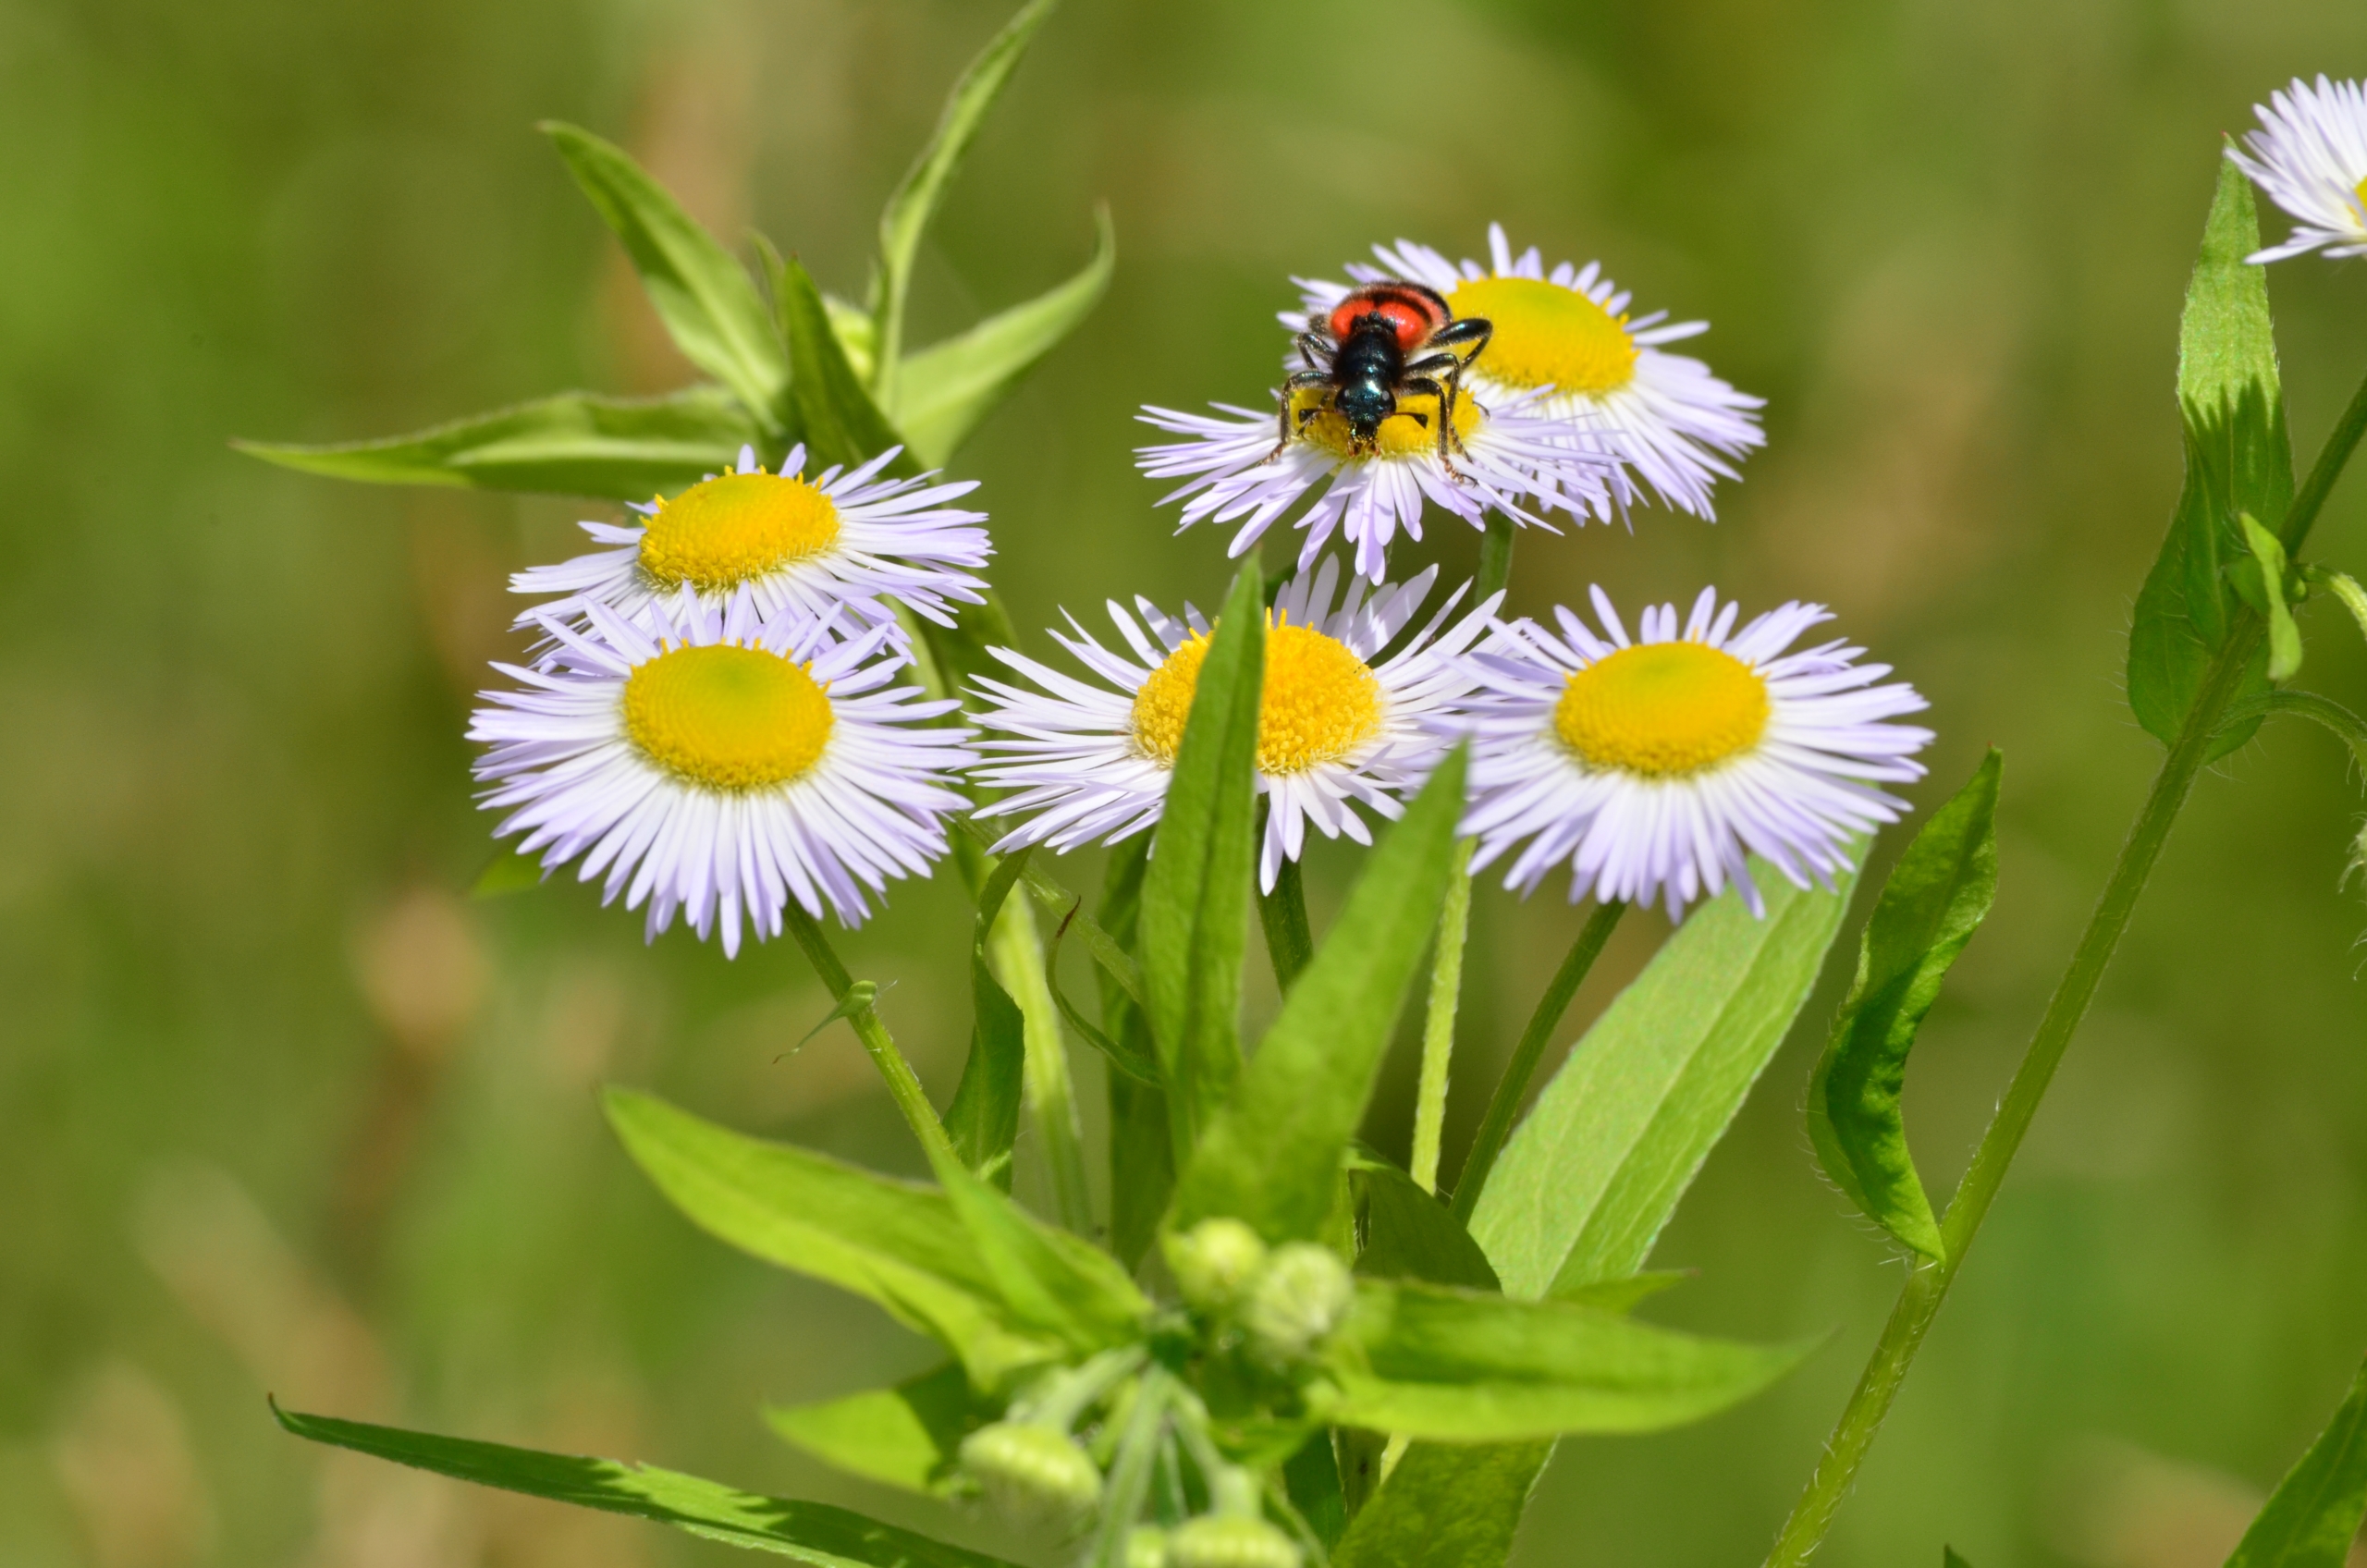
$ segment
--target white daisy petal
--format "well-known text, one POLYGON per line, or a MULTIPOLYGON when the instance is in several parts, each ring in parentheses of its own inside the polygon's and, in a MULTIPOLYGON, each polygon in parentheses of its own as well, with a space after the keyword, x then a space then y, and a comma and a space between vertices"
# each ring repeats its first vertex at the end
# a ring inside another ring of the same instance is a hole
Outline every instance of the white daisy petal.
MULTIPOLYGON (((1308 825, 1326 837, 1371 841, 1358 805, 1391 819, 1403 812, 1399 797, 1418 787, 1452 742, 1437 722, 1447 706, 1478 680, 1460 657, 1487 631, 1499 594, 1443 631, 1436 619, 1386 660, 1373 662, 1412 617, 1437 580, 1435 566, 1396 588, 1370 591, 1354 576, 1341 594, 1339 563, 1329 557, 1282 586, 1269 619, 1256 784, 1269 804, 1259 860, 1261 884, 1270 892, 1282 862, 1299 858, 1308 825)), ((972 773, 977 782, 1017 791, 978 813, 1023 818, 996 847, 998 851, 1040 842, 1061 851, 1137 834, 1157 822, 1210 633, 1194 611, 1171 619, 1140 600, 1136 612, 1108 606, 1131 659, 1084 634, 1061 639, 1108 684, 1093 687, 1003 648, 993 654, 1033 687, 982 678, 975 687, 987 704, 978 722, 1003 737, 980 742, 989 759, 972 773)))
POLYGON ((2248 260, 2261 264, 2321 250, 2331 258, 2367 254, 2367 82, 2334 82, 2322 73, 2313 86, 2297 78, 2287 89, 2273 93, 2269 105, 2254 107, 2263 129, 2246 134, 2244 149, 2228 148, 2229 158, 2297 223, 2285 243, 2255 251, 2248 260))
POLYGON ((950 787, 975 759, 968 730, 930 724, 958 704, 920 700, 917 688, 888 684, 908 660, 885 625, 849 638, 791 606, 758 619, 748 607, 752 590, 719 606, 685 587, 674 599, 645 604, 634 622, 596 603, 571 627, 547 607, 539 619, 551 648, 538 670, 511 670, 529 689, 485 692, 468 735, 490 748, 476 767, 485 807, 508 811, 497 834, 523 833, 520 852, 539 853, 546 872, 580 856, 579 879, 604 878, 604 900, 647 907, 652 939, 681 912, 702 938, 718 928, 726 955, 737 954, 743 915, 760 938, 779 934, 788 897, 818 919, 827 904, 844 925, 859 925, 889 878, 922 874, 947 850, 943 817, 967 802, 950 787))
POLYGON ((1733 884, 1756 913, 1763 913, 1744 860, 1757 854, 1798 887, 1825 883, 1848 864, 1852 839, 1898 816, 1902 805, 1876 786, 1919 779, 1925 769, 1911 758, 1933 739, 1929 729, 1891 722, 1927 704, 1905 683, 1876 685, 1889 668, 1852 663, 1862 651, 1834 643, 1791 655, 1784 652, 1802 632, 1830 618, 1821 606, 1789 604, 1733 631, 1737 610, 1707 590, 1681 622, 1674 604, 1644 607, 1632 641, 1606 594, 1592 593, 1601 635, 1567 608, 1557 612, 1561 636, 1527 619, 1505 625, 1463 662, 1479 689, 1438 723, 1474 739, 1470 804, 1463 828, 1479 839, 1475 869, 1511 854, 1505 886, 1529 892, 1558 864, 1572 870, 1571 897, 1664 904, 1674 919, 1690 903, 1733 884))
POLYGON ((596 542, 619 546, 515 574, 512 591, 562 596, 521 615, 518 622, 583 620, 594 605, 608 606, 627 619, 644 620, 686 587, 712 608, 742 603, 746 616, 760 619, 792 611, 814 619, 838 614, 852 627, 894 627, 896 603, 942 625, 951 623, 953 603, 979 603, 985 583, 973 573, 992 554, 982 513, 947 505, 975 489, 975 482, 938 484, 930 476, 880 480, 877 472, 901 450, 896 448, 847 473, 834 468, 810 480, 803 477, 804 447, 792 448, 779 472, 768 473, 746 447, 735 471, 705 480, 674 497, 633 508, 647 522, 626 528, 589 521, 581 524, 596 542))

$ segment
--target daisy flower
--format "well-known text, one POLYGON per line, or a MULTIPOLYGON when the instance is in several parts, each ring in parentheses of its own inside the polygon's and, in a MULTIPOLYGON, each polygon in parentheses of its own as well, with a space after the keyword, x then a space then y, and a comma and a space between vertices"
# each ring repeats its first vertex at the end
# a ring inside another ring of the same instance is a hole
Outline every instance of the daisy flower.
MULTIPOLYGON (((1269 615, 1255 768, 1257 791, 1269 800, 1260 859, 1261 887, 1271 891, 1282 861, 1299 859, 1308 823, 1326 836, 1371 842, 1358 802, 1388 819, 1403 813, 1396 792, 1417 787, 1450 744, 1432 720, 1474 683, 1457 658, 1484 632, 1502 594, 1491 597, 1441 633, 1462 590, 1385 662, 1372 662, 1410 624, 1438 576, 1434 566, 1404 583, 1370 592, 1354 576, 1335 609, 1338 561, 1328 557, 1311 577, 1303 572, 1283 587, 1269 615)), ((1064 851, 1092 840, 1117 841, 1158 821, 1211 631, 1189 604, 1178 620, 1139 596, 1133 615, 1112 601, 1107 608, 1127 651, 1113 651, 1070 619, 1072 634, 1051 633, 1099 682, 1074 678, 1007 649, 992 652, 1040 691, 982 678, 976 684, 995 704, 978 722, 1015 738, 983 741, 980 750, 1011 757, 975 769, 976 781, 1020 790, 978 814, 1027 815, 996 846, 997 851, 1041 842, 1064 851)))
POLYGON ((791 611, 825 619, 842 604, 855 623, 894 625, 893 602, 941 624, 952 624, 948 601, 980 602, 983 582, 962 569, 983 567, 991 552, 982 513, 946 505, 975 488, 975 482, 931 484, 929 476, 880 480, 876 475, 901 451, 893 447, 852 472, 832 467, 810 481, 803 475, 805 447, 792 447, 779 472, 767 472, 745 446, 732 472, 708 477, 675 496, 632 506, 647 521, 629 527, 585 521, 582 528, 606 549, 513 575, 513 592, 566 595, 520 616, 518 625, 552 617, 580 622, 590 605, 604 605, 636 621, 687 589, 710 608, 723 608, 744 591, 764 617, 791 611))
POLYGON ((468 736, 491 747, 476 767, 485 808, 509 811, 496 835, 523 831, 520 853, 541 852, 546 873, 581 855, 583 881, 606 874, 603 900, 647 907, 651 940, 681 912, 703 939, 719 921, 725 954, 736 957, 743 913, 759 938, 780 934, 787 897, 818 919, 826 902, 846 926, 858 925, 888 878, 922 874, 947 850, 942 817, 968 802, 946 785, 975 756, 963 744, 974 732, 927 724, 959 704, 914 700, 917 688, 889 684, 907 660, 884 624, 842 639, 829 621, 784 611, 766 618, 746 592, 719 610, 686 589, 674 602, 651 604, 640 623, 596 601, 584 606, 581 626, 545 611, 538 621, 555 647, 536 668, 496 665, 522 689, 484 692, 468 736))
POLYGON ((2367 254, 2367 86, 2358 81, 2334 82, 2322 73, 2313 87, 2297 78, 2287 90, 2274 92, 2268 106, 2254 106, 2263 128, 2245 136, 2248 152, 2230 147, 2228 157, 2279 206, 2299 222, 2285 243, 2254 252, 2248 260, 2260 264, 2323 249, 2329 257, 2367 254))
POLYGON ((1896 818, 1903 806, 1873 783, 1915 781, 1926 770, 1911 757, 1933 738, 1930 730, 1888 721, 1928 705, 1907 684, 1877 684, 1890 667, 1856 663, 1864 651, 1835 641, 1787 655, 1789 644, 1831 616, 1821 606, 1790 603, 1735 629, 1739 607, 1704 588, 1681 629, 1674 605, 1645 608, 1633 641, 1600 587, 1591 595, 1602 634, 1567 609, 1557 610, 1560 637, 1527 620, 1512 624, 1466 662, 1481 684, 1460 720, 1474 739, 1470 805, 1463 829, 1480 838, 1475 869, 1529 841, 1510 865, 1505 886, 1530 892, 1554 865, 1569 864, 1573 898, 1665 903, 1671 917, 1732 881, 1754 913, 1765 913, 1745 857, 1756 853, 1802 888, 1848 868, 1852 837, 1896 818))
POLYGON ((1400 529, 1417 541, 1425 498, 1478 528, 1490 509, 1527 526, 1551 526, 1523 503, 1576 513, 1605 503, 1612 460, 1598 450, 1571 444, 1566 422, 1541 416, 1520 399, 1489 408, 1471 396, 1457 399, 1454 420, 1458 448, 1451 464, 1438 455, 1436 397, 1403 396, 1399 412, 1382 422, 1374 452, 1355 452, 1344 419, 1327 408, 1302 425, 1294 415, 1320 401, 1319 389, 1294 395, 1290 439, 1276 449, 1282 423, 1276 413, 1218 403, 1215 417, 1150 406, 1143 422, 1188 439, 1139 448, 1137 463, 1150 478, 1188 480, 1159 502, 1184 501, 1179 532, 1205 519, 1241 523, 1228 550, 1236 558, 1254 545, 1273 521, 1311 492, 1321 492, 1296 522, 1306 533, 1297 565, 1304 573, 1337 531, 1353 548, 1355 571, 1380 584, 1386 575, 1387 550, 1400 529))
MULTIPOLYGON (((1490 226, 1490 263, 1451 263, 1438 251, 1405 240, 1373 251, 1381 266, 1352 264, 1346 270, 1354 284, 1300 278, 1306 313, 1284 313, 1282 322, 1297 330, 1322 319, 1356 286, 1393 277, 1426 285, 1444 295, 1455 316, 1490 320, 1494 336, 1466 374, 1466 386, 1486 398, 1539 393, 1536 412, 1561 423, 1567 442, 1622 459, 1607 498, 1623 509, 1649 490, 1661 503, 1708 520, 1714 516, 1710 492, 1717 479, 1736 477, 1730 460, 1764 443, 1757 414, 1764 399, 1739 392, 1696 359, 1663 351, 1662 346, 1707 332, 1708 323, 1671 323, 1661 311, 1630 319, 1629 299, 1591 262, 1580 269, 1562 261, 1548 274, 1534 246, 1515 258, 1501 224, 1490 226)), ((1613 507, 1599 495, 1587 497, 1595 515, 1609 520, 1613 507)))

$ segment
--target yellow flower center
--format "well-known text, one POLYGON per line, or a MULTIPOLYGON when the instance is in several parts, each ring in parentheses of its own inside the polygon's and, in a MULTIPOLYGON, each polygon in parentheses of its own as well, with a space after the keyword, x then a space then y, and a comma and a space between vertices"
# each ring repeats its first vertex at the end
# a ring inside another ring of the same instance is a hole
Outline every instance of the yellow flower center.
POLYGON ((641 545, 640 567, 655 582, 670 589, 686 582, 701 592, 725 591, 829 549, 840 534, 840 517, 831 497, 798 477, 753 472, 726 474, 702 482, 662 506, 651 520, 641 545))
MULTIPOLYGON (((1341 642, 1312 628, 1286 623, 1272 627, 1267 634, 1255 765, 1269 777, 1290 776, 1344 757, 1380 731, 1381 717, 1380 684, 1371 669, 1341 642)), ((1196 632, 1170 655, 1139 689, 1132 712, 1133 737, 1142 753, 1170 766, 1175 762, 1208 643, 1207 636, 1196 632)))
POLYGON ((1764 731, 1772 709, 1766 683, 1752 668, 1725 652, 1689 641, 1632 645, 1570 675, 1552 718, 1556 734, 1576 754, 1595 767, 1659 778, 1686 775, 1709 768, 1754 746, 1764 731))
MULTIPOLYGON (((1377 431, 1376 455, 1393 459, 1429 456, 1438 451, 1438 398, 1416 394, 1398 399, 1398 411, 1383 421, 1377 431)), ((1323 406, 1327 394, 1322 387, 1301 388, 1293 395, 1292 425, 1304 439, 1343 459, 1355 456, 1347 421, 1335 410, 1323 406), (1298 423, 1302 410, 1318 408, 1316 417, 1303 425, 1298 423)), ((1484 418, 1477 401, 1466 392, 1456 402, 1454 424, 1457 436, 1466 442, 1484 418)))
POLYGON ((2356 194, 2362 207, 2367 207, 2367 178, 2362 178, 2354 189, 2356 194))
POLYGON ((1523 387, 1552 386, 1565 392, 1603 393, 1624 386, 1632 379, 1639 351, 1627 328, 1625 315, 1614 317, 1579 291, 1537 278, 1489 277, 1464 282, 1447 297, 1455 315, 1487 318, 1494 329, 1477 367, 1494 379, 1523 387))
POLYGON ((673 648, 633 668, 626 681, 623 706, 627 735, 643 754, 682 779, 719 790, 749 790, 785 783, 805 773, 820 758, 832 732, 835 716, 826 690, 805 667, 760 648, 717 644, 673 648))

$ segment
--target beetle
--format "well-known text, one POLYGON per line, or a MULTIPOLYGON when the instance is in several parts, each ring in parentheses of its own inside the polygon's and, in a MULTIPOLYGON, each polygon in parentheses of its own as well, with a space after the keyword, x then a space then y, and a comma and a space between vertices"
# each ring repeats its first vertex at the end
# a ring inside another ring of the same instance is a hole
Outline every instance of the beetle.
MULTIPOLYGON (((1293 437, 1327 409, 1337 411, 1348 427, 1352 453, 1369 456, 1376 450, 1380 424, 1399 411, 1400 398, 1426 395, 1438 399, 1437 448, 1442 463, 1462 445, 1453 419, 1461 394, 1461 374, 1486 348, 1493 334, 1490 322, 1478 317, 1456 318, 1443 295, 1423 285, 1393 278, 1367 284, 1343 299, 1320 324, 1298 335, 1295 343, 1306 369, 1289 374, 1280 393, 1278 457, 1293 437), (1311 387, 1324 390, 1319 400, 1299 407, 1297 394, 1311 387)), ((1428 426, 1428 414, 1409 411, 1407 416, 1428 426)))

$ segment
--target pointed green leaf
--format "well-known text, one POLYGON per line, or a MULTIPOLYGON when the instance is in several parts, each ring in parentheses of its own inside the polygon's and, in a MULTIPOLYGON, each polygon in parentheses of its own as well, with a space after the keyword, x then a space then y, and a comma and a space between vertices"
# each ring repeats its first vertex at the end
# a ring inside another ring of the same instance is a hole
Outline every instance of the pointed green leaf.
POLYGON ((1502 1445, 1450 1445, 1417 1442, 1409 1446, 1380 1491, 1355 1516, 1332 1559, 1333 1568, 1500 1568, 1507 1561, 1531 1491, 1551 1449, 1550 1440, 1502 1445))
MULTIPOLYGON (((813 458, 821 463, 855 466, 906 442, 883 414, 855 374, 833 328, 819 291, 800 261, 794 255, 781 262, 774 276, 776 300, 792 368, 791 403, 813 458)), ((893 473, 915 473, 919 469, 908 450, 885 471, 893 473)))
POLYGON ((1024 1090, 1024 1022, 1021 1010, 993 974, 984 953, 987 936, 1009 892, 1024 870, 1029 854, 1024 850, 1000 863, 982 890, 971 953, 974 1019, 971 1049, 943 1121, 956 1151, 970 1170, 1008 1193, 1012 1178, 1012 1151, 1016 1138, 1024 1090))
POLYGON ((713 1235, 754 1256, 871 1299, 905 1325, 938 1340, 961 1359, 979 1386, 990 1386, 1013 1370, 1057 1357, 1061 1346, 1008 1305, 995 1277, 944 1193, 875 1174, 802 1148, 744 1137, 648 1096, 613 1088, 605 1096, 608 1118, 631 1157, 679 1208, 713 1235))
POLYGON ((2297 674, 2302 660, 2302 648, 2298 628, 2292 617, 2287 595, 2287 554, 2281 542, 2247 511, 2240 514, 2238 520, 2250 559, 2242 563, 2257 606, 2267 618, 2269 656, 2263 674, 2270 682, 2282 683, 2297 674))
POLYGON ((2367 1367, 2362 1367, 2332 1421, 2281 1483, 2246 1533, 2228 1562, 2228 1568, 2344 1568, 2367 1513, 2367 1367))
POLYGON ((1766 906, 1765 918, 1754 918, 1732 888, 1693 911, 1645 970, 1613 1002, 1572 1052, 1508 1143, 1470 1225, 1512 1296, 1534 1299, 1554 1287, 1633 1274, 1806 1001, 1846 906, 1856 875, 1841 876, 1835 891, 1797 889, 1762 862, 1750 864, 1766 906))
POLYGON ((832 1401, 791 1407, 767 1407, 765 1418, 781 1438, 842 1471, 911 1491, 946 1496, 952 1488, 960 1442, 969 1432, 999 1416, 1000 1405, 976 1399, 962 1366, 950 1363, 888 1389, 873 1390, 832 1401))
POLYGON ((1993 899, 1998 873, 1994 821, 2002 753, 1993 748, 1969 782, 1925 823, 1890 874, 1863 934, 1856 977, 1809 1084, 1807 1117, 1811 1138, 1824 1170, 1865 1214, 1907 1245, 1934 1259, 1944 1256, 1941 1234, 1908 1148, 1900 1104, 1907 1059, 1921 1022, 1936 1000, 1948 970, 1984 918, 1993 899))
POLYGON ((1138 1336, 1152 1306, 1112 1256, 1079 1238, 1039 1223, 1000 1191, 956 1165, 941 1165, 938 1172, 949 1200, 1013 1319, 1026 1327, 1058 1336, 1074 1351, 1088 1353, 1124 1344, 1138 1336))
MULTIPOLYGON (((2179 733, 2209 665, 2227 633, 2233 608, 2223 569, 2246 555, 2237 518, 2249 511, 2273 531, 2281 531, 2295 484, 2264 270, 2243 260, 2260 246, 2251 184, 2233 165, 2222 159, 2217 188, 2182 315, 2177 390, 2185 438, 2187 480, 2166 538, 2136 603, 2127 679, 2130 704, 2142 726, 2167 744, 2179 733)), ((2249 740, 2256 722, 2224 732, 2214 754, 2222 754, 2249 740)))
POLYGON ((1680 1333, 1600 1310, 1559 1302, 1518 1302, 1491 1293, 1361 1280, 1355 1311, 1325 1349, 1329 1383, 1313 1386, 1309 1398, 1322 1419, 1437 1440, 1504 1441, 1577 1432, 1647 1431, 1699 1420, 1756 1392, 1798 1363, 1803 1347, 1757 1347, 1680 1333))
MULTIPOLYGON (((1111 1250, 1130 1269, 1138 1265, 1152 1242, 1173 1189, 1175 1172, 1167 1097, 1160 1089, 1115 1072, 1108 1075, 1111 1250)), ((1148 865, 1149 834, 1139 834, 1110 853, 1099 907, 1099 928, 1113 942, 1131 949, 1136 937, 1142 889, 1148 865)), ((1126 1051, 1148 1058, 1156 1077, 1156 1053, 1144 1009, 1110 968, 1097 968, 1105 1032, 1126 1051)))
POLYGON ((819 1568, 1014 1568, 1004 1561, 954 1547, 838 1507, 754 1495, 684 1474, 609 1460, 553 1453, 279 1410, 273 1415, 293 1435, 476 1484, 669 1525, 693 1535, 746 1549, 774 1552, 819 1568))
POLYGON ((1348 1159, 1361 1243, 1355 1264, 1357 1274, 1378 1279, 1399 1279, 1485 1291, 1496 1291, 1499 1282, 1484 1254, 1446 1204, 1416 1183, 1409 1173, 1359 1148, 1348 1159))
POLYGON ((1230 1094, 1241 1062, 1238 1016, 1256 849, 1254 766, 1263 676, 1262 580, 1253 557, 1236 577, 1197 677, 1195 694, 1157 829, 1139 916, 1147 1009, 1164 1078, 1179 1159, 1196 1144, 1198 1130, 1230 1094))
POLYGON ((1077 275, 1039 297, 989 317, 960 334, 907 357, 899 374, 891 416, 906 434, 921 464, 931 467, 945 464, 991 410, 1006 398, 1031 369, 1089 314, 1106 291, 1115 263, 1114 235, 1106 206, 1097 212, 1098 239, 1094 256, 1077 275))
POLYGON ((621 149, 575 126, 550 120, 542 125, 593 205, 622 242, 654 307, 684 357, 729 387, 758 419, 777 420, 790 371, 773 322, 746 268, 698 224, 621 149))
POLYGON ((474 900, 495 899, 539 886, 546 877, 538 855, 519 853, 510 844, 502 844, 472 882, 468 895, 474 900))
POLYGON ((1626 1313, 1640 1302, 1686 1281, 1695 1272, 1690 1270, 1656 1270, 1618 1278, 1555 1287, 1550 1298, 1616 1313, 1626 1313))
POLYGON ((877 330, 877 393, 885 406, 901 407, 895 381, 901 352, 904 316, 914 264, 926 229, 990 110, 1036 33, 1054 9, 1057 0, 1029 0, 987 45, 950 91, 931 140, 890 197, 879 223, 879 268, 875 279, 874 318, 877 330))
POLYGON ((366 483, 422 484, 643 500, 661 492, 679 490, 731 466, 743 444, 766 445, 767 437, 728 392, 703 385, 656 399, 613 398, 584 393, 564 393, 399 436, 327 445, 294 445, 238 441, 236 448, 278 465, 308 472, 366 483))
POLYGON ((1468 753, 1459 746, 1438 768, 1399 821, 1382 833, 1330 934, 1296 983, 1225 1106, 1210 1121, 1179 1182, 1171 1222, 1180 1229, 1220 1214, 1246 1220, 1270 1242, 1316 1239, 1332 1209, 1343 1155, 1368 1106, 1381 1060, 1438 917, 1451 872, 1468 753))

